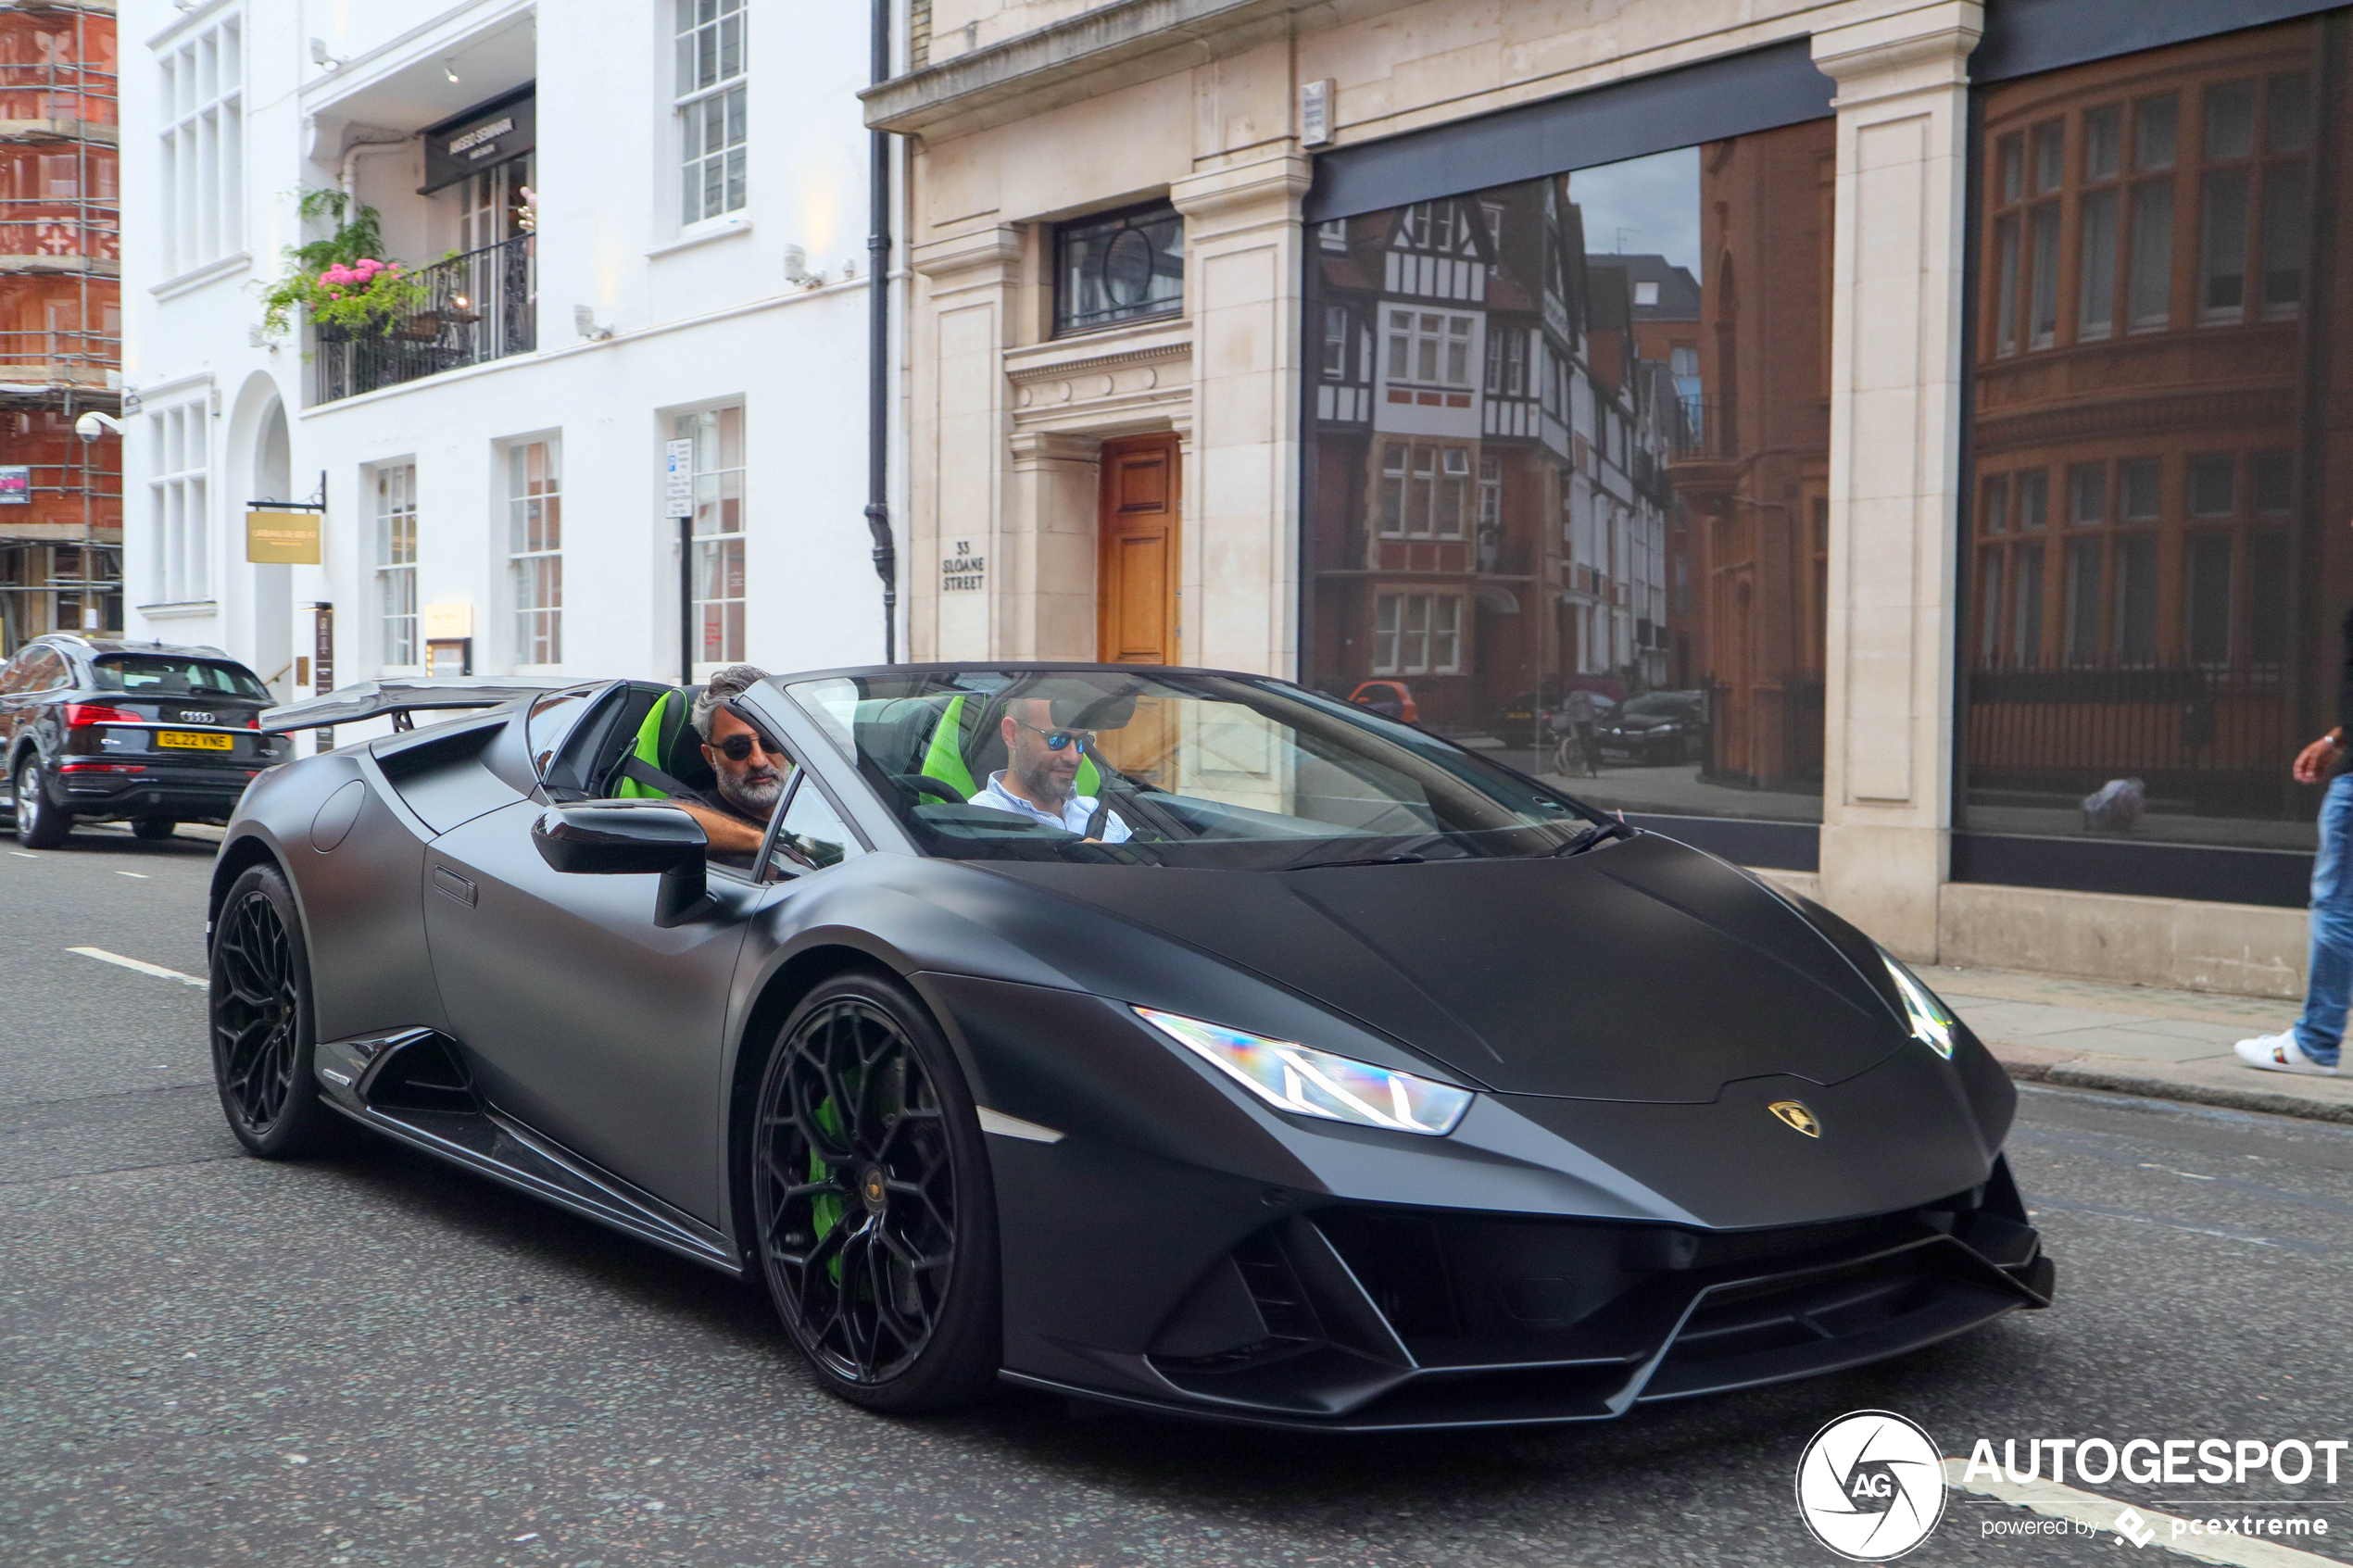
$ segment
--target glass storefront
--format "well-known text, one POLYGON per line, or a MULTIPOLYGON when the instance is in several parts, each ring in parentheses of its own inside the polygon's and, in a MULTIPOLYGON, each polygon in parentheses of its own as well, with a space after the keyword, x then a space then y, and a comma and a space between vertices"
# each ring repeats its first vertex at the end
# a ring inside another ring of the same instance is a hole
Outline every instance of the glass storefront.
POLYGON ((1315 224, 1309 227, 1304 679, 1323 691, 1394 710, 1518 768, 1570 780, 1580 797, 1635 813, 1818 822, 1822 771, 1833 124, 1825 119, 1315 224), (1564 712, 1592 726, 1592 746, 1560 746, 1564 712))
POLYGON ((2339 620, 2353 591, 2353 367, 2338 350, 2353 277, 2338 265, 2330 224, 2348 178, 2344 72, 2347 13, 2340 12, 2008 81, 1979 93, 1973 394, 1964 594, 1961 825, 1970 832, 2295 850, 2312 847, 2316 791, 2292 783, 2287 767, 2301 743, 2334 723, 2339 620))

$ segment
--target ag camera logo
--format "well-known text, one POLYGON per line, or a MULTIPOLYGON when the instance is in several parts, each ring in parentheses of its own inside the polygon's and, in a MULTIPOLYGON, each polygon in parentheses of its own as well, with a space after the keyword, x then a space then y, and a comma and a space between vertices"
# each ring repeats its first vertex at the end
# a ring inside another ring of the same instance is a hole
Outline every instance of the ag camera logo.
POLYGON ((1840 1417, 1822 1427, 1807 1444, 1799 1461, 1795 1490, 1799 1511, 1811 1534, 1826 1549, 1853 1562, 1880 1562, 1901 1557, 1927 1538, 1940 1523, 1946 1498, 1939 1450, 1922 1427, 1902 1416, 1883 1411, 1860 1411, 1840 1417))

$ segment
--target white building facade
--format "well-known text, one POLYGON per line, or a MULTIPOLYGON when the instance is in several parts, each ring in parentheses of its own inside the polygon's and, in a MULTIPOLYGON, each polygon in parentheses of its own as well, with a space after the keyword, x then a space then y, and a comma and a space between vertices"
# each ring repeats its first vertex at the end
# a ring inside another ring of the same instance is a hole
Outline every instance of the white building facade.
POLYGON ((787 18, 743 0, 573 0, 560 9, 491 0, 441 9, 303 6, 291 0, 128 1, 122 10, 125 195, 127 624, 131 636, 224 646, 287 697, 383 674, 693 678, 736 659, 784 671, 880 658, 886 628, 867 529, 868 144, 856 100, 870 46, 862 9, 812 6, 787 18), (382 257, 423 284, 399 317, 373 330, 264 329, 262 293, 289 270, 288 249, 337 229, 327 192, 378 214, 382 257), (247 528, 255 502, 320 516, 318 563, 256 560, 247 528))

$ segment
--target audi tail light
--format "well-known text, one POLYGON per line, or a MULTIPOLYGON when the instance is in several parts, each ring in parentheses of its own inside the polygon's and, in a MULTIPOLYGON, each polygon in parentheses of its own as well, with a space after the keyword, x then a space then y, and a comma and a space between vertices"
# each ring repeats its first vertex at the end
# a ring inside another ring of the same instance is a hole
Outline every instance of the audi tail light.
POLYGON ((65 721, 69 728, 112 723, 138 723, 144 721, 136 715, 107 705, 93 703, 69 703, 65 706, 65 721))

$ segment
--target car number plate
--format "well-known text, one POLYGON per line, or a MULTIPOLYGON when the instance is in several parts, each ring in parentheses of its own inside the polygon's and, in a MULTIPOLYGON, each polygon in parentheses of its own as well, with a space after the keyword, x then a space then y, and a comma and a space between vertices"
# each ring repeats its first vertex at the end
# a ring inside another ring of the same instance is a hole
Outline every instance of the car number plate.
POLYGON ((233 749, 234 738, 230 734, 175 731, 158 731, 156 735, 156 742, 159 746, 216 751, 229 751, 233 749))

